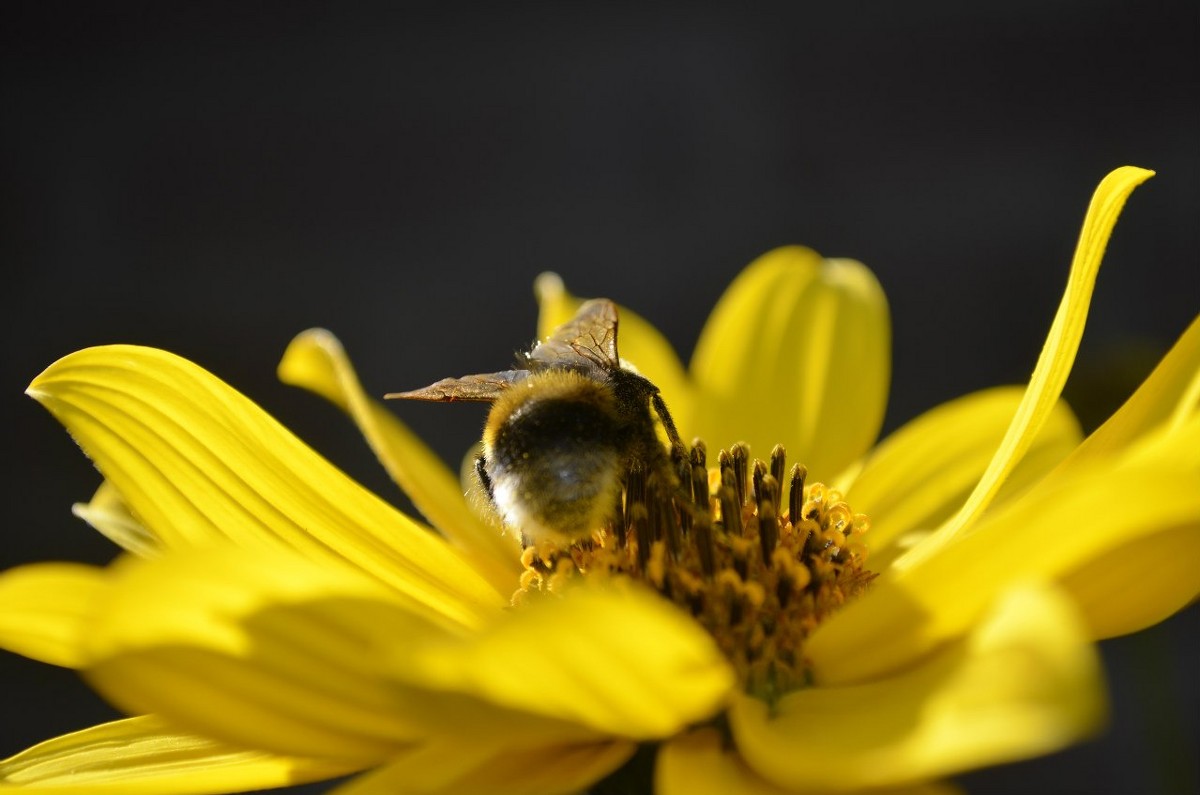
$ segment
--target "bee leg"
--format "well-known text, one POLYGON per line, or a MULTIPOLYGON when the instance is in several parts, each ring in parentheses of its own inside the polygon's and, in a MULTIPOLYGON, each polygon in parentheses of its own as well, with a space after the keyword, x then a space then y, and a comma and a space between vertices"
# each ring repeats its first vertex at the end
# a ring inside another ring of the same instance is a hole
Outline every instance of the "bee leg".
POLYGON ((476 474, 481 484, 484 488, 490 501, 494 502, 493 484, 486 470, 486 461, 483 455, 476 456, 474 464, 476 474))
POLYGON ((672 447, 686 449, 683 444, 678 432, 660 392, 654 391, 651 396, 652 405, 659 418, 662 423, 672 447))

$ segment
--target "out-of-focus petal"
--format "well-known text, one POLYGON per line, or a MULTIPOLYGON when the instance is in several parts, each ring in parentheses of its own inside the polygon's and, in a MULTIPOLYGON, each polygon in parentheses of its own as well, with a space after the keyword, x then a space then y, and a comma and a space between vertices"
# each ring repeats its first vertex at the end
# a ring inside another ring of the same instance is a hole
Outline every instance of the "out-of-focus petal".
POLYGON ((82 564, 62 563, 40 563, 15 568, 0 574, 0 647, 49 664, 77 668, 84 662, 82 633, 86 631, 94 606, 106 588, 102 570, 82 564))
POLYGON ((72 506, 72 512, 102 534, 127 551, 142 557, 153 557, 161 551, 160 541, 153 533, 134 517, 118 491, 109 481, 104 480, 88 503, 77 503, 72 506))
POLYGON ((514 534, 504 535, 482 520, 467 505, 457 478, 435 454, 393 414, 380 403, 367 397, 341 344, 334 335, 323 329, 312 329, 299 334, 289 345, 278 367, 281 381, 315 392, 341 408, 356 424, 388 473, 412 500, 417 509, 451 540, 463 548, 477 568, 484 572, 499 590, 511 589, 519 571, 520 549, 514 534))
MULTIPOLYGON (((900 428, 870 453, 862 470, 845 491, 850 505, 871 518, 871 568, 879 572, 897 552, 893 545, 905 534, 915 530, 935 528, 960 506, 989 463, 1020 402, 1023 390, 1015 387, 1002 387, 977 392, 938 406, 900 428)), ((1025 457, 1006 483, 1006 489, 1022 490, 1061 461, 1082 439, 1078 423, 1066 403, 1058 402, 1025 457)))
POLYGON ((103 724, 48 740, 0 762, 0 792, 10 790, 55 795, 200 795, 240 792, 322 780, 352 772, 356 767, 343 762, 288 757, 234 747, 173 728, 155 716, 142 716, 103 724))
POLYGON ((1029 448, 1058 400, 1074 361, 1087 316, 1095 281, 1108 240, 1125 201, 1137 186, 1153 175, 1152 171, 1126 166, 1109 173, 1097 188, 1089 205, 1071 265, 1067 286, 1023 399, 996 453, 973 491, 956 514, 926 540, 896 561, 895 566, 911 566, 932 555, 980 516, 993 500, 1007 477, 1029 448))
MULTIPOLYGON (((1094 637, 1103 638, 1135 632, 1165 619, 1200 596, 1200 520, 1199 516, 1174 528, 1169 527, 1149 540, 1133 539, 1084 562, 1080 567, 1064 575, 1062 582, 1084 613, 1094 637)), ((1123 488, 1122 472, 1144 466, 1158 467, 1192 476, 1192 489, 1200 491, 1200 415, 1177 426, 1165 423, 1126 448, 1121 460, 1109 470, 1123 488)), ((1144 499, 1153 500, 1154 495, 1144 495, 1144 499)))
POLYGON ((1164 424, 1176 425, 1184 422, 1200 409, 1200 317, 1197 317, 1143 383, 1118 411, 1086 439, 1063 467, 1117 453, 1135 442, 1139 437, 1164 424))
POLYGON ((617 768, 633 754, 637 747, 629 741, 611 741, 569 746, 553 745, 531 749, 500 747, 486 743, 466 743, 456 740, 439 740, 405 754, 374 772, 357 778, 335 790, 329 795, 391 795, 402 792, 408 795, 564 795, 584 791, 588 786, 617 768))
MULTIPOLYGON (((659 388, 677 426, 682 434, 690 434, 693 394, 684 369, 674 348, 652 324, 630 309, 620 306, 618 318, 618 353, 622 360, 632 364, 640 374, 647 378, 659 388)), ((539 339, 546 339, 559 326, 571 319, 584 300, 570 294, 558 274, 544 273, 536 280, 535 289, 539 307, 538 332, 539 339)))
POLYGON ((710 636, 691 617, 648 590, 616 583, 609 587, 578 586, 560 597, 550 597, 528 604, 480 634, 406 649, 403 662, 396 665, 416 686, 465 693, 517 710, 575 722, 601 733, 638 739, 667 737, 688 724, 709 717, 722 706, 734 684, 734 673, 710 636))
POLYGON ((1105 719, 1104 691, 1099 662, 1067 597, 1057 591, 1031 586, 1013 590, 999 600, 966 637, 892 676, 856 686, 803 689, 784 696, 772 711, 763 701, 741 695, 730 708, 730 724, 737 747, 751 768, 778 785, 804 791, 825 789, 843 791, 929 780, 981 766, 1002 763, 1055 751, 1094 732, 1105 719))
POLYGON ((236 390, 189 361, 157 349, 119 345, 86 349, 64 357, 38 376, 27 390, 62 422, 119 492, 126 505, 167 548, 207 544, 227 538, 251 548, 286 544, 318 560, 346 560, 439 610, 477 610, 502 604, 505 599, 446 543, 347 477, 236 390))
POLYGON ((748 266, 726 290, 703 329, 690 368, 698 391, 693 430, 715 448, 745 440, 759 457, 765 457, 776 443, 783 443, 791 459, 803 462, 817 479, 830 479, 865 452, 876 439, 884 414, 890 375, 890 322, 886 299, 873 274, 860 263, 843 259, 826 260, 807 248, 787 247, 770 251, 748 266))
MULTIPOLYGON (((670 740, 660 749, 655 770, 655 795, 799 795, 797 790, 783 788, 764 779, 749 767, 735 749, 727 747, 718 731, 710 727, 698 729, 670 740)), ((935 782, 869 790, 872 795, 958 795, 962 791, 950 784, 935 782)), ((831 792, 804 788, 805 795, 820 795, 831 792)))
MULTIPOLYGON (((903 570, 891 569, 874 583, 870 591, 819 626, 806 643, 806 653, 813 662, 818 680, 830 684, 860 681, 908 666, 933 648, 968 631, 988 604, 1012 583, 1030 579, 1060 580, 1118 552, 1142 547, 1157 562, 1149 566, 1140 553, 1134 558, 1143 564, 1140 571, 1147 578, 1154 578, 1156 568, 1179 556, 1175 531, 1200 532, 1200 479, 1196 473, 1151 460, 1137 467, 1114 469, 1101 462, 1067 480, 1047 478, 1020 498, 986 515, 980 524, 916 566, 903 570)), ((1168 595, 1154 589, 1110 592, 1110 601, 1154 599, 1178 594, 1179 587, 1194 594, 1200 573, 1172 585, 1168 595)), ((1166 607, 1143 604, 1138 613, 1166 607)))

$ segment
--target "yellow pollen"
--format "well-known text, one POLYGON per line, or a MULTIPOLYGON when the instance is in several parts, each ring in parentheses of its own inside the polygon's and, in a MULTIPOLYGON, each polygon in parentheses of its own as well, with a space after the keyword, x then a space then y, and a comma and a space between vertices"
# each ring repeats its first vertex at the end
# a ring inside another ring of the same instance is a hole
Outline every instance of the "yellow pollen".
POLYGON ((591 538, 558 547, 545 543, 523 550, 523 571, 512 604, 520 605, 537 596, 558 592, 575 579, 620 576, 642 581, 687 611, 710 632, 739 675, 745 691, 769 701, 808 682, 808 672, 802 642, 825 617, 864 590, 875 576, 864 567, 867 549, 862 539, 871 526, 866 515, 854 513, 838 491, 818 482, 805 483, 807 473, 801 465, 791 468, 787 503, 780 480, 784 472, 784 452, 777 445, 769 463, 750 461, 744 444, 720 453, 718 467, 705 468, 703 443, 697 442, 688 455, 676 454, 680 478, 673 494, 636 469, 627 474, 626 503, 613 525, 598 529, 591 538))

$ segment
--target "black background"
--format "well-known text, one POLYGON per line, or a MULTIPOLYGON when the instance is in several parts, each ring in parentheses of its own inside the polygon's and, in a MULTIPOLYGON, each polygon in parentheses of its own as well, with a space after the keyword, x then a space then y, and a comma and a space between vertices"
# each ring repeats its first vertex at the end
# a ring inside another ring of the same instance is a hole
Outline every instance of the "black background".
MULTIPOLYGON (((372 393, 417 386, 446 375, 498 369, 534 335, 532 278, 556 269, 579 295, 609 295, 654 319, 686 358, 712 303, 741 267, 771 246, 797 242, 871 264, 889 294, 894 320, 894 378, 886 429, 947 398, 984 386, 1026 380, 1057 304, 1083 209, 1096 182, 1114 166, 1135 163, 1160 173, 1133 195, 1110 246, 1070 395, 1086 418, 1108 409, 1200 310, 1196 262, 1200 180, 1196 3, 1064 2, 730 5, 555 4, 484 7, 448 4, 3 4, 0 8, 0 251, 6 279, 0 405, 7 434, 6 525, 0 544, 1 565, 53 558, 106 561, 113 550, 67 512, 71 502, 89 497, 98 477, 53 420, 21 392, 32 377, 57 357, 86 345, 122 341, 164 346, 203 364, 253 397, 337 463, 386 496, 397 496, 348 423, 318 400, 274 381, 276 359, 294 332, 320 324, 341 336, 372 393)), ((1114 725, 1106 736, 1057 756, 966 776, 973 792, 1189 792, 1198 786, 1200 615, 1195 606, 1157 628, 1103 645, 1114 694, 1114 725)), ((107 717, 106 708, 69 674, 4 654, 0 754, 107 717)), ((398 412, 455 463, 479 431, 482 408, 405 405, 398 412)))

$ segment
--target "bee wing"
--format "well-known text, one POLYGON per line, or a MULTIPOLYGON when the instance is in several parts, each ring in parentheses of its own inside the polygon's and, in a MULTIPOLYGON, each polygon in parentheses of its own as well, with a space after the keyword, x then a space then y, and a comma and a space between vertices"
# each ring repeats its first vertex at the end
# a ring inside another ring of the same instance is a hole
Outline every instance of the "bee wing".
POLYGON ((608 299, 593 299, 583 304, 571 320, 561 326, 546 340, 536 345, 526 358, 533 368, 542 367, 600 368, 605 373, 620 368, 617 346, 617 332, 618 318, 616 305, 608 299))
POLYGON ((528 377, 531 373, 526 370, 511 370, 493 373, 469 375, 458 378, 445 378, 425 387, 409 391, 384 394, 384 399, 407 399, 444 402, 463 401, 494 401, 507 389, 528 377))

